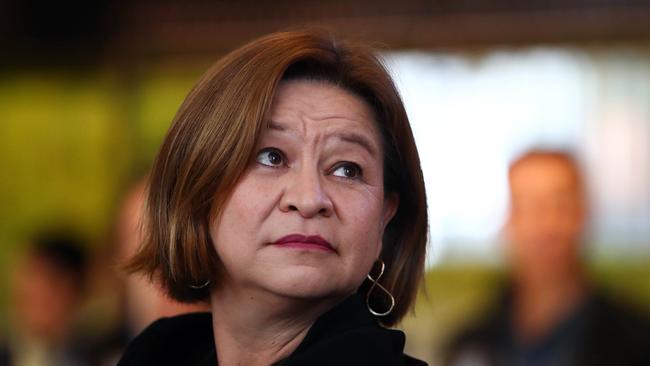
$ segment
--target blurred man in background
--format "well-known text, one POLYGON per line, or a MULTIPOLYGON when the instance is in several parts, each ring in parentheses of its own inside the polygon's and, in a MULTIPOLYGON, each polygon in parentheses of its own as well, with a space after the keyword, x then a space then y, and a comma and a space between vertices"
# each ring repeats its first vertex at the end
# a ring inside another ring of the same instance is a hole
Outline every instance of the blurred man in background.
POLYGON ((650 365, 650 326, 646 320, 604 298, 590 286, 587 280, 581 256, 581 241, 587 215, 586 192, 582 175, 576 160, 569 153, 549 150, 531 150, 512 162, 509 171, 510 199, 510 215, 505 228, 510 243, 507 249, 510 268, 509 286, 499 304, 476 326, 462 333, 451 345, 446 364, 463 366, 498 365, 650 365))
POLYGON ((32 246, 18 266, 12 280, 11 319, 12 331, 2 347, 2 363, 12 365, 85 365, 86 354, 86 342, 77 337, 77 330, 80 309, 83 301, 87 268, 87 260, 80 241, 67 234, 47 234, 33 239, 32 246))

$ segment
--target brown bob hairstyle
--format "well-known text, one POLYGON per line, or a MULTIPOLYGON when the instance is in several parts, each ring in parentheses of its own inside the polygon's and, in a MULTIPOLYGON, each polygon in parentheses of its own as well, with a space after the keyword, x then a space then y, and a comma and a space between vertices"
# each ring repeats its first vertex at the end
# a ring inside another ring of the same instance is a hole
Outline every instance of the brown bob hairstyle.
MULTIPOLYGON (((219 280, 220 263, 209 234, 211 218, 217 217, 231 191, 256 155, 255 149, 260 135, 266 127, 267 119, 278 84, 288 79, 306 79, 327 82, 349 91, 363 99, 373 109, 383 140, 385 192, 399 194, 399 206, 384 235, 381 256, 386 265, 386 272, 380 282, 395 296, 396 304, 392 312, 380 320, 387 326, 394 325, 411 308, 423 276, 427 231, 427 216, 425 190, 418 154, 406 112, 398 92, 389 74, 372 50, 363 46, 341 42, 324 31, 308 31, 275 33, 256 40, 230 53, 217 62, 202 76, 181 105, 165 138, 151 171, 143 224, 145 239, 139 251, 126 266, 128 271, 144 273, 160 283, 172 298, 184 302, 209 300, 209 288, 195 288, 209 280, 213 284, 219 280)), ((358 291, 368 291, 365 282, 358 291)))

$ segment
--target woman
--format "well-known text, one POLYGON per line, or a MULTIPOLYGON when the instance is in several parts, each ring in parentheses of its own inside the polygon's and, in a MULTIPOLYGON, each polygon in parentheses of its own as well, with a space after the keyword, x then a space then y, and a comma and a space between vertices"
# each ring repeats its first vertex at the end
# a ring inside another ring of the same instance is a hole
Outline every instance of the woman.
POLYGON ((404 334, 384 327, 396 324, 412 306, 423 271, 427 227, 425 192, 417 152, 404 108, 391 78, 373 53, 364 47, 341 43, 327 35, 314 32, 277 33, 254 41, 222 58, 203 76, 184 101, 162 145, 150 177, 145 226, 148 237, 128 268, 159 281, 173 299, 186 302, 209 301, 211 312, 157 320, 130 344, 119 365, 420 365, 425 364, 403 354, 404 334))

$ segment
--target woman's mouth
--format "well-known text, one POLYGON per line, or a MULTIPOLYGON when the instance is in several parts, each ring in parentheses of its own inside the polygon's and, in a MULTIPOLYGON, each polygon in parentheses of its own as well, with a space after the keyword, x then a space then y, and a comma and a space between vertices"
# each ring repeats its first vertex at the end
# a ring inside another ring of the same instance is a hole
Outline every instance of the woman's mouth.
POLYGON ((289 248, 303 249, 312 250, 317 250, 329 252, 335 252, 335 250, 329 242, 323 238, 318 235, 312 235, 308 236, 300 234, 291 234, 281 238, 272 244, 277 246, 289 248))

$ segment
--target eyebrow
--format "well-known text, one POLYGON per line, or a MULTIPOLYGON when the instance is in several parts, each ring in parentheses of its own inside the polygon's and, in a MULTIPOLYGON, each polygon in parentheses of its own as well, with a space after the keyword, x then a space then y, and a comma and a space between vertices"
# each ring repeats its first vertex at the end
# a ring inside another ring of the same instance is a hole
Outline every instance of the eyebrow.
POLYGON ((359 134, 346 132, 344 133, 338 133, 334 135, 344 142, 346 142, 360 145, 363 148, 372 156, 377 156, 377 152, 375 146, 364 136, 359 134))
POLYGON ((287 128, 283 125, 274 121, 269 121, 267 124, 267 128, 274 130, 280 131, 282 132, 287 130, 287 128))
MULTIPOLYGON (((352 132, 339 132, 332 135, 342 141, 349 143, 357 144, 363 148, 372 156, 377 156, 378 154, 377 149, 374 145, 368 138, 363 135, 352 132)), ((289 130, 286 126, 280 123, 273 121, 269 121, 267 125, 269 129, 278 131, 283 132, 289 130)))

